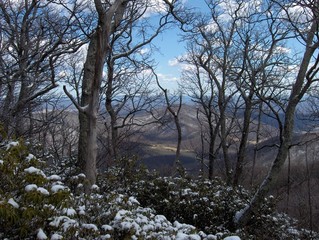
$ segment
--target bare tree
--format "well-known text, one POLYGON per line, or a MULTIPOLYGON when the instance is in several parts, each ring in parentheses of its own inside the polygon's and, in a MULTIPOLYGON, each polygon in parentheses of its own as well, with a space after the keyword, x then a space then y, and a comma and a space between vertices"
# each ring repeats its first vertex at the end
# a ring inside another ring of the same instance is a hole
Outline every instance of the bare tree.
POLYGON ((268 174, 253 197, 248 205, 242 210, 237 212, 234 221, 237 226, 242 226, 248 223, 254 213, 260 205, 271 188, 275 183, 288 155, 289 150, 292 140, 294 125, 294 118, 296 107, 313 83, 317 81, 317 74, 319 70, 318 65, 319 60, 318 55, 318 49, 319 45, 318 36, 318 1, 314 1, 308 2, 300 1, 297 3, 292 3, 286 4, 276 1, 276 2, 280 7, 278 11, 282 11, 281 22, 285 16, 286 23, 292 33, 303 43, 304 50, 298 71, 290 89, 289 97, 284 110, 284 121, 282 124, 280 135, 280 142, 278 152, 270 170, 269 170, 268 174), (293 7, 299 7, 304 10, 295 16, 296 12, 292 11, 293 7), (304 17, 302 19, 300 14, 304 17))
POLYGON ((75 4, 70 4, 73 13, 64 12, 59 9, 59 5, 49 1, 46 2, 42 1, 0 1, 0 23, 1 46, 0 65, 1 71, 0 75, 1 79, 1 121, 8 135, 20 136, 25 135, 27 128, 26 120, 28 115, 32 115, 32 111, 36 105, 42 104, 40 98, 58 86, 59 76, 57 73, 66 55, 77 51, 82 43, 81 38, 76 30, 76 18, 72 14, 83 10, 82 6, 75 4))
POLYGON ((158 15, 152 24, 145 15, 155 7, 151 1, 141 1, 133 1, 127 6, 126 13, 122 20, 121 24, 111 37, 110 42, 110 50, 106 58, 106 62, 107 72, 105 78, 105 85, 103 89, 104 105, 109 119, 110 139, 110 158, 114 160, 119 159, 119 148, 121 140, 121 135, 120 130, 124 129, 123 133, 129 133, 128 129, 133 126, 145 125, 147 123, 138 123, 135 118, 135 114, 150 111, 152 102, 157 98, 152 96, 154 94, 150 88, 152 77, 149 73, 149 66, 153 65, 151 57, 153 47, 152 42, 165 28, 169 21, 169 14, 164 12, 158 15))
POLYGON ((79 111, 80 135, 79 139, 78 164, 85 174, 88 180, 86 189, 96 182, 97 169, 96 165, 97 153, 97 121, 99 113, 100 101, 103 97, 100 91, 104 89, 105 99, 105 108, 110 118, 111 140, 111 155, 117 157, 117 151, 119 140, 118 130, 127 124, 141 107, 141 104, 122 118, 122 122, 119 123, 119 114, 124 110, 124 106, 131 104, 135 106, 137 97, 140 92, 137 87, 135 93, 129 92, 121 100, 116 98, 115 96, 119 89, 124 88, 118 83, 123 83, 133 76, 136 80, 138 75, 146 70, 143 64, 144 59, 136 60, 133 56, 145 46, 150 43, 159 33, 166 23, 167 19, 167 15, 160 18, 158 27, 150 34, 146 31, 152 29, 153 26, 145 26, 149 23, 142 18, 150 6, 147 1, 134 1, 124 0, 115 2, 95 0, 94 2, 97 14, 97 25, 90 37, 86 60, 84 66, 82 85, 81 101, 79 104, 73 97, 64 87, 65 92, 70 98, 79 111), (105 76, 106 82, 105 86, 101 85, 105 76), (141 40, 139 43, 134 36, 139 36, 141 40), (102 74, 105 69, 107 74, 102 74), (143 26, 138 26, 141 22, 143 26))
POLYGON ((167 109, 170 114, 172 115, 176 129, 177 133, 177 143, 175 155, 174 167, 174 171, 173 175, 175 175, 175 173, 177 173, 182 176, 184 176, 185 172, 181 162, 180 157, 182 138, 182 129, 180 121, 180 114, 182 107, 182 93, 180 92, 175 99, 169 96, 168 90, 164 88, 163 87, 160 83, 157 75, 154 71, 154 76, 155 76, 158 87, 160 88, 164 95, 165 100, 167 109), (177 105, 176 101, 178 101, 177 105))
POLYGON ((243 11, 244 6, 244 2, 241 2, 233 9, 222 8, 223 1, 208 1, 207 6, 210 11, 210 16, 198 18, 194 25, 194 29, 189 42, 188 58, 190 59, 189 63, 195 66, 197 78, 198 86, 193 86, 195 91, 201 92, 198 96, 199 101, 205 112, 205 116, 207 116, 207 122, 209 126, 210 143, 209 158, 210 165, 209 176, 211 178, 213 174, 213 163, 220 148, 224 159, 226 180, 230 184, 232 176, 232 164, 229 157, 229 150, 231 143, 229 137, 234 125, 234 120, 236 116, 237 107, 231 105, 240 103, 236 97, 238 91, 235 84, 242 76, 243 70, 238 68, 238 62, 242 61, 241 54, 236 45, 239 37, 236 30, 240 27, 240 20, 243 16, 238 13, 243 11), (222 15, 229 15, 229 20, 225 21, 225 19, 220 17, 222 15), (220 143, 216 146, 217 136, 220 143))
MULTIPOLYGON (((264 15, 272 12, 271 5, 265 6, 265 11, 260 11, 258 4, 249 5, 249 9, 242 18, 243 22, 240 22, 240 28, 237 29, 238 37, 238 47, 242 52, 242 56, 239 61, 238 66, 241 78, 237 78, 238 73, 235 73, 235 82, 243 102, 243 119, 240 128, 240 139, 238 149, 236 166, 234 171, 233 184, 235 186, 239 185, 243 169, 249 137, 251 132, 252 118, 252 114, 254 114, 256 107, 262 108, 262 102, 259 98, 266 96, 269 98, 275 97, 272 90, 272 85, 278 85, 286 74, 289 61, 283 43, 287 38, 287 32, 279 33, 280 24, 275 20, 273 16, 265 19, 264 15)), ((259 117, 261 113, 261 109, 259 109, 259 117)))
POLYGON ((196 59, 192 59, 192 61, 188 58, 187 63, 191 64, 195 63, 194 69, 190 69, 184 72, 182 78, 183 83, 182 88, 186 94, 190 96, 197 105, 198 103, 198 120, 200 117, 207 127, 208 135, 208 139, 205 140, 208 142, 208 162, 208 175, 209 179, 213 179, 214 169, 214 165, 217 153, 218 153, 219 149, 217 140, 220 127, 220 123, 218 119, 218 112, 214 109, 216 109, 216 97, 213 86, 212 81, 207 80, 203 75, 203 73, 198 65, 196 65, 196 59))
POLYGON ((82 83, 81 103, 77 102, 64 86, 64 91, 70 98, 79 111, 79 117, 80 131, 78 153, 78 164, 81 169, 83 169, 88 181, 86 187, 86 191, 89 191, 89 187, 95 183, 97 174, 96 170, 97 138, 97 121, 99 106, 100 91, 104 65, 106 57, 110 50, 110 38, 122 21, 126 7, 129 1, 121 0, 114 3, 107 2, 105 3, 99 0, 95 0, 94 2, 98 16, 98 20, 96 28, 90 37, 89 47, 88 47, 86 60, 84 65, 84 69, 82 83))

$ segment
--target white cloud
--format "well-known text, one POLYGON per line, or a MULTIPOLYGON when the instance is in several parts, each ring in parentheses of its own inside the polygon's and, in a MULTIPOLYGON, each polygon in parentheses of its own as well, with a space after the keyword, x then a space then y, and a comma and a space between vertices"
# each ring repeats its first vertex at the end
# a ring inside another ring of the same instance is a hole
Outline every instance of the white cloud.
POLYGON ((277 46, 275 50, 276 53, 281 54, 287 54, 291 53, 291 49, 289 48, 278 46, 277 46))
POLYGON ((311 9, 306 7, 295 4, 290 4, 292 5, 287 6, 286 11, 282 11, 282 14, 285 18, 287 15, 288 14, 291 19, 296 22, 303 23, 308 23, 310 19, 311 19, 313 14, 311 9))
POLYGON ((160 82, 164 81, 165 82, 176 82, 180 79, 179 78, 173 75, 169 74, 158 73, 157 75, 159 79, 160 82))
POLYGON ((176 66, 180 65, 180 61, 176 58, 172 59, 171 58, 168 62, 168 65, 171 66, 176 66))
POLYGON ((148 48, 143 48, 139 50, 139 53, 142 55, 146 54, 150 52, 150 49, 148 48))
MULTIPOLYGON (((148 0, 147 2, 148 6, 148 10, 145 12, 144 17, 148 17, 154 14, 162 13, 167 11, 167 7, 165 2, 162 0, 148 0)), ((179 2, 183 5, 188 1, 186 0, 182 0, 179 2)), ((172 2, 172 0, 169 0, 169 2, 172 2)))

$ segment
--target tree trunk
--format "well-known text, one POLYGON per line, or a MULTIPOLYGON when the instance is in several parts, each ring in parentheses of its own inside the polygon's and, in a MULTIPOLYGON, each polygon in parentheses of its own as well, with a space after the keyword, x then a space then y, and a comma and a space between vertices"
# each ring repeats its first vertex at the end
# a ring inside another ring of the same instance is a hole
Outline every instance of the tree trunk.
POLYGON ((100 33, 98 30, 92 37, 89 46, 86 61, 84 65, 84 72, 82 84, 81 106, 85 107, 84 110, 79 112, 79 119, 80 131, 78 151, 78 165, 84 172, 86 176, 88 181, 87 186, 94 184, 96 180, 96 153, 97 149, 96 136, 96 125, 98 110, 98 96, 95 96, 99 93, 101 76, 98 72, 98 67, 103 68, 103 66, 97 66, 103 62, 101 54, 99 54, 100 48, 98 45, 98 40, 100 33))
POLYGON ((258 115, 256 134, 256 138, 254 148, 253 161, 252 166, 251 175, 250 184, 252 188, 254 181, 255 168, 258 155, 258 147, 260 139, 261 121, 261 117, 263 105, 263 104, 262 100, 259 104, 258 115))
POLYGON ((280 144, 277 155, 269 172, 250 202, 245 208, 237 212, 234 217, 234 224, 238 227, 242 227, 246 225, 262 203, 272 187, 275 183, 288 155, 289 148, 291 144, 294 125, 294 117, 296 108, 303 96, 310 87, 313 80, 310 76, 314 77, 313 72, 316 72, 316 62, 313 67, 309 67, 313 55, 317 49, 319 43, 313 44, 314 35, 318 28, 318 23, 316 18, 307 35, 306 47, 296 80, 292 88, 285 113, 285 118, 283 130, 280 139, 280 144))
POLYGON ((208 173, 208 177, 211 181, 212 180, 214 173, 214 168, 215 156, 214 152, 215 148, 214 149, 215 145, 214 140, 210 139, 209 146, 209 158, 208 173))
POLYGON ((225 106, 220 101, 219 105, 220 111, 220 129, 221 145, 223 153, 225 168, 226 180, 227 184, 231 185, 231 177, 232 179, 231 172, 231 166, 228 152, 227 135, 227 123, 225 113, 225 106))
POLYGON ((238 186, 243 169, 243 165, 246 153, 246 149, 247 145, 251 118, 252 104, 251 99, 247 99, 246 101, 244 115, 244 121, 243 125, 241 141, 240 142, 237 160, 234 176, 233 182, 233 186, 238 186))
POLYGON ((97 119, 98 113, 101 82, 105 59, 109 50, 109 43, 111 32, 114 31, 122 18, 128 1, 117 1, 106 10, 101 1, 95 0, 95 5, 99 16, 98 25, 95 32, 92 36, 90 41, 86 60, 84 66, 84 70, 82 84, 81 107, 79 107, 79 117, 80 131, 78 151, 78 164, 85 174, 87 179, 87 181, 84 191, 89 192, 89 188, 96 182, 97 169, 96 168, 97 144, 97 119))
POLYGON ((105 106, 108 113, 110 117, 110 127, 111 131, 110 148, 110 155, 111 161, 116 161, 118 158, 118 128, 116 127, 117 119, 117 115, 113 107, 112 102, 113 85, 114 77, 113 78, 114 72, 114 63, 111 59, 109 63, 108 61, 108 77, 107 82, 106 97, 105 106))
POLYGON ((177 139, 177 143, 175 155, 175 168, 176 172, 180 174, 182 177, 185 174, 184 169, 180 160, 181 143, 182 141, 182 131, 181 126, 179 120, 179 118, 177 114, 174 114, 174 119, 175 125, 177 129, 177 135, 178 133, 177 139))

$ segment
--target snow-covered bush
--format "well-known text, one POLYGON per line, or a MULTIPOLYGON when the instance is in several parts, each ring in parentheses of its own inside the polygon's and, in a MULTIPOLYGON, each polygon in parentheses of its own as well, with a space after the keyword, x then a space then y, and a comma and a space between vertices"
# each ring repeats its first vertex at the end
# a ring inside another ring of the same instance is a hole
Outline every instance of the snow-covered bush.
POLYGON ((157 213, 165 215, 171 222, 178 221, 193 225, 198 229, 208 233, 219 233, 223 238, 235 232, 244 239, 307 239, 311 238, 310 233, 304 230, 298 230, 296 222, 284 214, 276 213, 274 199, 270 197, 266 199, 263 204, 253 217, 249 224, 244 229, 235 229, 232 223, 236 212, 245 207, 251 197, 249 192, 240 188, 235 189, 226 185, 223 181, 216 179, 211 181, 207 180, 199 180, 180 178, 160 178, 143 180, 135 183, 131 188, 129 192, 138 199, 143 206, 147 206, 155 209, 157 213))
POLYGON ((59 210, 70 204, 71 196, 69 189, 61 183, 58 176, 46 176, 41 169, 44 163, 38 160, 36 157, 29 153, 26 146, 20 142, 16 141, 14 142, 9 142, 0 149, 0 174, 1 178, 0 185, 0 225, 2 228, 0 232, 0 237, 15 238, 26 238, 35 235, 46 226, 46 221, 52 216, 58 214, 59 210))
POLYGON ((85 176, 81 174, 68 178, 69 187, 60 175, 47 175, 43 167, 44 163, 28 152, 27 147, 20 142, 11 142, 0 148, 0 173, 1 177, 0 188, 0 239, 50 239, 54 240, 63 239, 165 239, 187 240, 208 239, 221 239, 216 235, 208 235, 188 224, 183 224, 177 221, 171 222, 163 215, 158 215, 153 209, 141 207, 139 202, 135 198, 125 194, 121 194, 116 191, 101 192, 98 186, 92 186, 92 192, 89 196, 83 193, 83 184, 85 180, 85 176))
POLYGON ((174 240, 234 239, 238 240, 240 235, 243 239, 310 239, 309 232, 297 230, 287 216, 274 213, 272 206, 273 199, 265 200, 264 204, 248 226, 244 229, 233 229, 231 224, 234 213, 246 205, 250 197, 248 192, 242 189, 232 189, 219 180, 208 181, 178 178, 161 178, 144 170, 140 170, 133 164, 134 168, 125 170, 127 175, 121 173, 121 169, 112 168, 107 174, 100 178, 99 186, 93 185, 91 195, 84 194, 83 187, 85 180, 85 174, 63 177, 46 171, 45 164, 29 153, 27 147, 20 142, 8 142, 0 147, 0 239, 109 239, 117 240, 130 239, 161 239, 174 240))

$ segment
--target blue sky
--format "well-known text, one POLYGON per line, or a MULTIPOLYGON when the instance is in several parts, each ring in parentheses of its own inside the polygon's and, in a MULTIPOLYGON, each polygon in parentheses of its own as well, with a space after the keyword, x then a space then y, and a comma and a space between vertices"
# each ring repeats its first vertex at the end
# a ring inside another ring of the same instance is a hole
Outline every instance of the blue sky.
MULTIPOLYGON (((181 73, 181 69, 177 66, 172 66, 171 62, 179 56, 183 55, 185 52, 185 46, 180 37, 181 31, 176 27, 172 28, 166 30, 163 34, 156 38, 153 43, 160 49, 160 52, 154 55, 155 60, 158 64, 156 73, 159 75, 160 81, 164 88, 171 89, 177 89, 177 82, 180 77, 181 73)), ((188 6, 200 9, 205 9, 206 4, 204 0, 188 0, 184 2, 188 6)))

